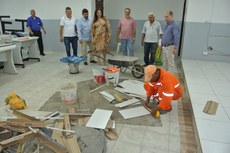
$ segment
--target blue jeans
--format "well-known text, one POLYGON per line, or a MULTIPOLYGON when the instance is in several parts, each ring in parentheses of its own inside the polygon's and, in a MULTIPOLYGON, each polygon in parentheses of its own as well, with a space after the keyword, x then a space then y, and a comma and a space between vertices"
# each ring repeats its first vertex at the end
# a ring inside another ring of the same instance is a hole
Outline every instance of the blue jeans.
POLYGON ((146 43, 145 41, 144 46, 144 61, 146 65, 153 64, 154 64, 155 59, 155 55, 157 47, 158 44, 156 43, 146 43), (150 53, 150 57, 149 59, 149 55, 150 53))
POLYGON ((66 48, 66 52, 67 56, 71 56, 70 49, 70 44, 72 44, 73 54, 73 55, 77 56, 78 42, 78 37, 76 36, 74 37, 64 37, 64 43, 66 48))
POLYGON ((132 38, 128 39, 121 39, 121 51, 122 51, 124 56, 134 56, 133 46, 132 42, 133 42, 132 38))

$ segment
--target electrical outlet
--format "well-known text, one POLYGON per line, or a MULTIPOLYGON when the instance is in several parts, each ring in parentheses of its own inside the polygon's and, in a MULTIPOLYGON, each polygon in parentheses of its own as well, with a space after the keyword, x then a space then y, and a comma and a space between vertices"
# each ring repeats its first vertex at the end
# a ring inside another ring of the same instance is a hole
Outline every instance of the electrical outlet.
POLYGON ((207 48, 209 51, 213 50, 213 48, 214 47, 210 46, 207 48))
POLYGON ((206 56, 208 55, 208 52, 203 52, 203 55, 206 56))

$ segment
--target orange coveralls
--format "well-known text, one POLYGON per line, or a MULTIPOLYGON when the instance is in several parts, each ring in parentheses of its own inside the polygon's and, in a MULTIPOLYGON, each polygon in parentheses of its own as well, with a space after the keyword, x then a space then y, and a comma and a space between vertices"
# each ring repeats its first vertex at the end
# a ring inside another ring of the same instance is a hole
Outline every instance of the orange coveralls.
POLYGON ((152 96, 157 99, 159 100, 159 102, 158 107, 163 110, 169 110, 172 108, 171 104, 172 100, 176 100, 180 98, 182 95, 182 88, 178 79, 172 74, 168 72, 163 69, 159 68, 160 70, 160 76, 158 81, 156 82, 148 82, 144 84, 144 87, 146 91, 147 96, 151 97, 152 96))

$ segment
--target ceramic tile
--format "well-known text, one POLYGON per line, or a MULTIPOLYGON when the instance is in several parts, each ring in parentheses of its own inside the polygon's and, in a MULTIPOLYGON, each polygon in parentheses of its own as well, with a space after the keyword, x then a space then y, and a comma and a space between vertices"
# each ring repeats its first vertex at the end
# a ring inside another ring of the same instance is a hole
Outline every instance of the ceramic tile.
POLYGON ((134 144, 141 144, 144 138, 144 133, 145 131, 140 129, 134 128, 128 128, 124 126, 121 131, 120 133, 119 140, 119 141, 128 142, 134 144))
POLYGON ((211 88, 222 87, 230 87, 230 81, 229 81, 226 79, 219 79, 215 80, 208 80, 210 85, 213 87, 211 88))
POLYGON ((204 86, 204 85, 190 84, 188 87, 189 92, 197 93, 210 94, 214 94, 214 92, 212 88, 211 89, 210 85, 204 86))
POLYGON ((180 134, 179 124, 171 122, 169 125, 169 133, 170 135, 179 136, 180 134))
POLYGON ((144 145, 149 147, 162 149, 163 150, 168 150, 168 144, 169 136, 168 134, 164 134, 159 132, 154 131, 156 132, 150 130, 146 130, 143 143, 144 145))
POLYGON ((189 95, 190 93, 190 97, 192 104, 194 103, 198 104, 202 104, 205 105, 208 100, 219 101, 218 97, 216 95, 212 94, 206 94, 200 93, 190 92, 189 95))
POLYGON ((159 149, 155 147, 154 148, 152 147, 142 146, 141 152, 139 153, 168 153, 168 151, 159 149))
POLYGON ((230 108, 229 107, 225 107, 224 109, 228 116, 228 117, 230 121, 230 108))
POLYGON ((178 152, 180 152, 180 136, 170 135, 169 136, 169 151, 178 152))
POLYGON ((217 96, 230 96, 229 91, 229 87, 218 87, 220 86, 213 88, 214 91, 217 96))
POLYGON ((218 96, 219 101, 223 106, 224 107, 229 107, 230 109, 230 96, 218 96))
POLYGON ((230 133, 229 131, 230 127, 230 123, 219 122, 215 121, 200 119, 196 118, 196 122, 198 129, 198 131, 200 139, 204 139, 207 140, 220 142, 225 143, 229 143, 230 137, 230 133))
POLYGON ((201 139, 201 141, 202 149, 203 153, 229 153, 230 151, 230 144, 228 143, 220 143, 218 142, 205 140, 201 139))
POLYGON ((229 122, 230 124, 230 122, 229 118, 227 114, 224 110, 221 104, 219 104, 216 112, 216 115, 210 115, 206 113, 203 112, 203 110, 205 106, 206 105, 194 104, 192 105, 195 117, 197 118, 209 120, 224 122, 229 122))
POLYGON ((113 148, 111 153, 140 153, 141 149, 141 146, 136 144, 132 144, 127 142, 119 141, 117 141, 113 148))

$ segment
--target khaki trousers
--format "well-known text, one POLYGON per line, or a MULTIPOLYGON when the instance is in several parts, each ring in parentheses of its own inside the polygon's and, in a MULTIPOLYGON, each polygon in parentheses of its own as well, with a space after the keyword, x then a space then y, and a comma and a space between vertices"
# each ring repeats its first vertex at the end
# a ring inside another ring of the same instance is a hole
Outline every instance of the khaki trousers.
MULTIPOLYGON (((82 56, 87 56, 87 50, 88 52, 87 47, 87 45, 90 51, 94 51, 94 47, 91 41, 81 41, 83 42, 79 44, 81 44, 81 50, 82 56)), ((93 56, 94 58, 93 53, 94 52, 91 52, 89 53, 90 57, 90 61, 93 60, 93 56)))
POLYGON ((175 57, 176 56, 172 53, 174 46, 172 45, 170 46, 164 47, 162 48, 163 52, 163 68, 167 71, 171 72, 171 73, 175 74, 177 71, 174 59, 175 57))

